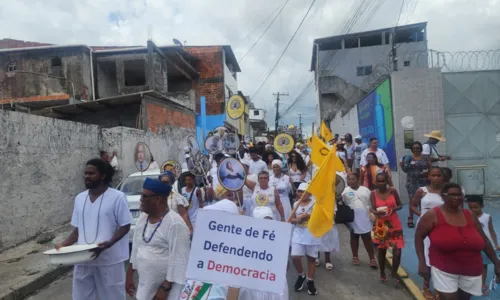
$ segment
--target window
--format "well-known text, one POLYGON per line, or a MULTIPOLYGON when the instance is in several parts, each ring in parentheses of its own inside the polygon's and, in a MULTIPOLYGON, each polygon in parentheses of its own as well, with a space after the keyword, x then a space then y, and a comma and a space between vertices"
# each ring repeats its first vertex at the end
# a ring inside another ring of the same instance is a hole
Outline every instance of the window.
POLYGON ((258 110, 254 110, 253 113, 254 116, 259 116, 260 115, 258 110))
POLYGON ((405 61, 404 62, 404 67, 409 67, 410 66, 410 62, 411 61, 407 60, 405 61))
POLYGON ((369 66, 361 66, 356 68, 357 77, 358 76, 363 76, 370 75, 372 72, 372 67, 371 65, 369 66))
POLYGON ((15 72, 17 70, 16 65, 16 63, 14 62, 12 62, 8 64, 7 67, 7 72, 15 72))
POLYGON ((124 61, 124 70, 125 82, 125 86, 142 86, 146 84, 145 59, 138 59, 134 60, 124 61))
POLYGON ((51 66, 54 67, 61 67, 62 65, 62 61, 60 57, 53 57, 51 60, 51 66))
POLYGON ((363 76, 364 74, 364 67, 357 67, 356 70, 357 76, 363 76))

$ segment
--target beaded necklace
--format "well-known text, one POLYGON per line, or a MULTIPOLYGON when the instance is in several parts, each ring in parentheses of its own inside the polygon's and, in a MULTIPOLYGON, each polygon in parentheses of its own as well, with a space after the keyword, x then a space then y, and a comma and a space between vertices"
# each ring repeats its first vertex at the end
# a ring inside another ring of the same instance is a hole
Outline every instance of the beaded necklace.
POLYGON ((144 242, 148 244, 151 241, 159 227, 160 227, 165 216, 168 214, 169 210, 166 210, 162 217, 158 223, 149 237, 150 238, 146 238, 145 233, 148 225, 149 223, 150 218, 149 214, 148 217, 142 233, 142 238, 144 242))

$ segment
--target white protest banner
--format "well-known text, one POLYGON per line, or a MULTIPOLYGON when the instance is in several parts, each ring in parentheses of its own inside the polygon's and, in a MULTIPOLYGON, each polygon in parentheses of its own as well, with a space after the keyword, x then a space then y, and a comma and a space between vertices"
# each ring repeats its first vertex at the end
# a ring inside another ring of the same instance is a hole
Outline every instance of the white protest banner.
POLYGON ((250 218, 246 216, 235 215, 220 211, 200 210, 197 215, 196 226, 192 242, 186 278, 198 281, 240 288, 244 288, 282 294, 285 286, 286 272, 292 227, 289 223, 279 222, 271 220, 250 218))

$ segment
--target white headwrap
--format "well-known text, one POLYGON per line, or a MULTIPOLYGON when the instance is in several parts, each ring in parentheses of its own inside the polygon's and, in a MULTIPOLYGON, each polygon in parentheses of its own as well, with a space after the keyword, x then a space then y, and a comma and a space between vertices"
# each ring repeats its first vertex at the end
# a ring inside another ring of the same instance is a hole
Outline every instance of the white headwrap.
POLYGON ((212 210, 228 212, 229 213, 238 215, 239 211, 237 205, 232 201, 225 199, 218 201, 213 204, 202 209, 207 210, 212 210))
POLYGON ((263 207, 257 207, 253 210, 252 215, 255 218, 261 219, 265 219, 267 217, 271 217, 269 218, 274 219, 274 215, 272 210, 271 208, 266 206, 261 206, 263 207))
POLYGON ((272 161, 272 166, 277 165, 281 167, 282 165, 282 161, 277 159, 276 159, 272 161))

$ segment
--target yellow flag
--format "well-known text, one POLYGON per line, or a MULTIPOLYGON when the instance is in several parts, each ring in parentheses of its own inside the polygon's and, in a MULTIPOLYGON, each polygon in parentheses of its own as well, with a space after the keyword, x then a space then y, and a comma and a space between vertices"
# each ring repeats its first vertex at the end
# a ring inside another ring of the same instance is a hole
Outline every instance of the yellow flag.
POLYGON ((334 223, 335 197, 336 171, 344 171, 344 166, 336 154, 336 150, 331 150, 326 157, 308 187, 307 191, 315 197, 316 201, 308 223, 308 229, 312 235, 318 238, 322 236, 332 229, 334 223))
POLYGON ((332 134, 324 122, 322 122, 320 128, 320 136, 327 142, 331 141, 333 139, 333 135, 332 134))
POLYGON ((322 163, 330 151, 329 147, 317 136, 314 133, 311 138, 311 160, 316 166, 320 167, 322 163))

